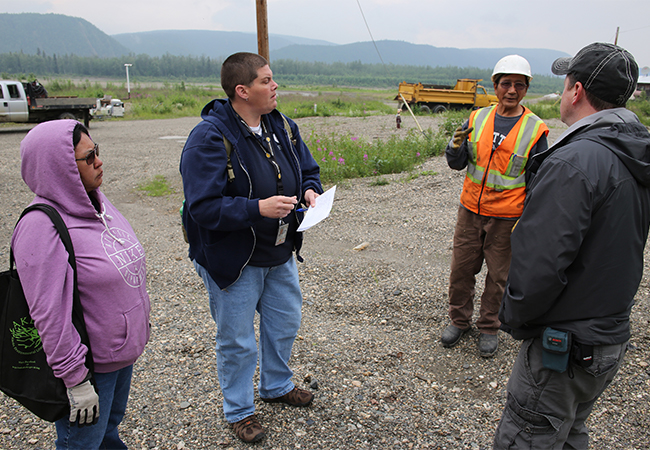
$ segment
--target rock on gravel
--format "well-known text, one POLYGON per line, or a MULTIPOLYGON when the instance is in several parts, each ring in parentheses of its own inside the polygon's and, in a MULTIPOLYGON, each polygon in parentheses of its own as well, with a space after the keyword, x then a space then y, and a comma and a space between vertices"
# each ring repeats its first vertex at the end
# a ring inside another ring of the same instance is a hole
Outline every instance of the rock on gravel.
MULTIPOLYGON (((316 386, 316 401, 306 409, 256 402, 261 422, 267 428, 267 438, 256 448, 351 449, 488 449, 503 407, 507 381, 519 344, 502 332, 498 354, 490 359, 479 358, 475 328, 455 349, 444 349, 437 340, 447 323, 447 292, 452 236, 464 173, 450 170, 441 156, 428 160, 411 174, 383 176, 390 184, 377 187, 370 178, 340 182, 331 217, 306 232, 302 255, 306 262, 299 265, 304 298, 303 323, 293 353, 294 382, 301 387, 316 386)), ((136 364, 128 411, 120 431, 130 449, 228 449, 251 448, 236 440, 222 416, 214 352, 215 327, 209 313, 206 291, 187 258, 178 211, 183 195, 177 166, 184 139, 198 121, 197 117, 171 120, 92 122, 91 135, 101 144, 105 170, 103 190, 131 222, 147 252, 152 332, 146 351, 136 364), (136 188, 156 175, 165 175, 176 192, 166 197, 149 198, 136 188)), ((647 264, 632 315, 632 346, 618 377, 596 405, 589 423, 593 449, 647 449, 650 338, 648 300, 650 271, 647 264)), ((19 143, 31 126, 0 128, 0 190, 2 206, 0 217, 0 261, 9 261, 9 239, 17 217, 33 196, 20 179, 19 143)), ((4 395, 0 400, 0 447, 8 449, 51 448, 55 435, 53 426, 36 418, 4 395)), ((349 133, 372 141, 416 127, 412 118, 404 115, 401 130, 396 130, 393 116, 357 118, 310 118, 298 120, 303 134, 349 133)), ((422 128, 436 130, 438 117, 418 117, 422 128)), ((549 122, 552 142, 566 128, 557 120, 549 122)), ((483 271, 479 276, 477 297, 481 294, 483 271)))

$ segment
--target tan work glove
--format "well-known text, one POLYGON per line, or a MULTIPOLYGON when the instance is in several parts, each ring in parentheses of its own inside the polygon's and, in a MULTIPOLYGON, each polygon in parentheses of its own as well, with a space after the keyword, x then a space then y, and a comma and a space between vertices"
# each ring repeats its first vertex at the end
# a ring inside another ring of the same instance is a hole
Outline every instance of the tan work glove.
POLYGON ((451 149, 458 150, 462 144, 467 138, 468 136, 474 128, 470 127, 466 130, 462 131, 462 127, 458 127, 455 131, 451 144, 451 149))
POLYGON ((99 416, 99 399, 94 387, 89 380, 67 390, 70 406, 70 415, 69 420, 72 424, 76 424, 80 427, 87 425, 95 425, 99 416))

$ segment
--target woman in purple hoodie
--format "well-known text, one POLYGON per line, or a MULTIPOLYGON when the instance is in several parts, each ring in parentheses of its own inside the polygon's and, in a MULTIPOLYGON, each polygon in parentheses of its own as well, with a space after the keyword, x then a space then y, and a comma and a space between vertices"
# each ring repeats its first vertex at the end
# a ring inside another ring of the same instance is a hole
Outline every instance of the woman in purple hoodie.
POLYGON ((55 207, 68 227, 76 256, 78 287, 93 356, 95 386, 91 384, 89 371, 85 364, 86 346, 82 344, 71 319, 73 299, 73 271, 68 262, 68 255, 54 225, 46 214, 40 211, 31 211, 19 222, 13 234, 12 245, 18 271, 32 317, 39 332, 48 363, 66 385, 71 407, 70 416, 56 421, 56 449, 80 448, 85 449, 109 448, 121 449, 126 447, 119 437, 117 428, 125 413, 134 362, 142 353, 149 338, 149 319, 150 303, 146 288, 145 253, 130 224, 99 190, 103 174, 98 145, 92 141, 86 128, 75 120, 58 120, 40 124, 33 128, 21 142, 21 173, 26 184, 36 195, 32 203, 45 203, 55 207))

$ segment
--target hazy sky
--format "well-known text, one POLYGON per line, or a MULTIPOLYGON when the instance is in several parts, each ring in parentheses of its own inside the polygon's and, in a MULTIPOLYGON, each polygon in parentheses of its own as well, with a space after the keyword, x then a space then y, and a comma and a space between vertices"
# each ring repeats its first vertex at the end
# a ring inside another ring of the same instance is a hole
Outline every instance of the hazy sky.
MULTIPOLYGON (((650 0, 548 0, 542 1, 482 0, 267 0, 269 33, 298 36, 343 44, 364 41, 377 40, 398 40, 441 47, 472 48, 480 47, 493 48, 511 47, 555 49, 572 54, 591 42, 614 42, 619 27, 618 44, 632 53, 641 67, 650 65, 650 0)), ((0 12, 17 13, 21 12, 58 13, 86 19, 107 34, 174 29, 189 29, 256 32, 256 0, 114 0, 108 1, 86 0, 0 0, 0 12)))

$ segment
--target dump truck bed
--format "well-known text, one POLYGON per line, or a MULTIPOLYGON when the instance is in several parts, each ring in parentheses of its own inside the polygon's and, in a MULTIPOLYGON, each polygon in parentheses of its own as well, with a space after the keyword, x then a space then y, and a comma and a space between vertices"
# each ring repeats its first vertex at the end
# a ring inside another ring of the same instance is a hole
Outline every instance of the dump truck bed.
POLYGON ((403 82, 399 84, 398 94, 394 99, 400 102, 404 102, 410 104, 417 104, 423 108, 429 108, 430 110, 439 111, 449 109, 468 109, 492 105, 498 102, 496 96, 487 93, 484 87, 479 85, 480 79, 458 79, 455 86, 450 86, 416 83, 411 83, 403 82))

